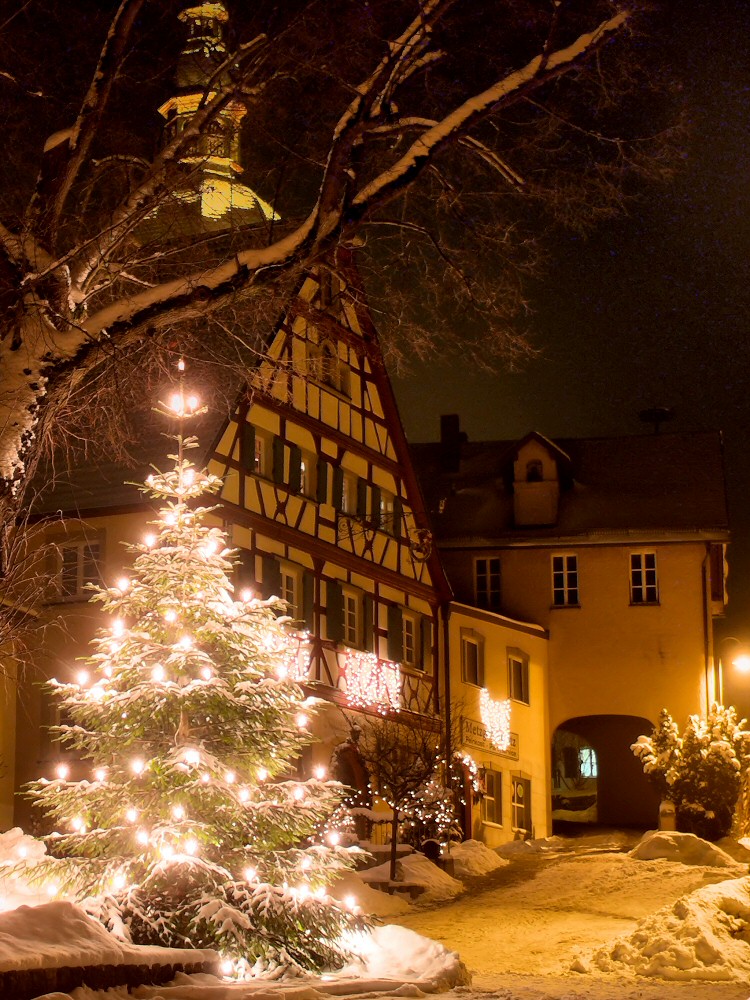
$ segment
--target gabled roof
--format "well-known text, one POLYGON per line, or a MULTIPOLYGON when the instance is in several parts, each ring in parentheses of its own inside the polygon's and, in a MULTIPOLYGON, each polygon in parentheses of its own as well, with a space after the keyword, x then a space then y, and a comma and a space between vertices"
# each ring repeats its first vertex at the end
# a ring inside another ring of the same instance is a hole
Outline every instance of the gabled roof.
POLYGON ((703 537, 727 538, 728 528, 722 441, 720 433, 652 434, 615 438, 557 439, 554 445, 569 458, 571 479, 561 481, 558 523, 551 527, 514 528, 513 475, 512 463, 520 442, 503 441, 463 443, 459 471, 450 473, 441 472, 440 443, 412 445, 412 453, 437 538, 444 543, 474 542, 527 543, 535 539, 548 540, 636 534, 693 535, 703 537))

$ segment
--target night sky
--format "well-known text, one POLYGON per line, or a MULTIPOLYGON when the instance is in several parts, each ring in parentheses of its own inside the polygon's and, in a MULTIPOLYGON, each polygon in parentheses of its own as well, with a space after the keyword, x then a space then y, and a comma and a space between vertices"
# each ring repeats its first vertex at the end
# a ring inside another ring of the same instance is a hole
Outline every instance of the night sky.
POLYGON ((672 60, 683 81, 690 126, 684 166, 672 184, 649 190, 627 214, 586 239, 570 236, 555 239, 547 272, 533 290, 535 344, 543 353, 519 374, 486 375, 439 366, 419 371, 418 378, 394 380, 402 415, 411 442, 437 439, 440 413, 460 413, 462 426, 472 440, 518 438, 533 428, 549 436, 595 436, 653 432, 637 418, 640 410, 656 405, 674 407, 674 416, 662 432, 719 429, 724 432, 733 542, 730 554, 730 606, 723 632, 750 640, 750 261, 750 4, 720 0, 715 3, 674 4, 673 34, 665 40, 665 59, 672 60))

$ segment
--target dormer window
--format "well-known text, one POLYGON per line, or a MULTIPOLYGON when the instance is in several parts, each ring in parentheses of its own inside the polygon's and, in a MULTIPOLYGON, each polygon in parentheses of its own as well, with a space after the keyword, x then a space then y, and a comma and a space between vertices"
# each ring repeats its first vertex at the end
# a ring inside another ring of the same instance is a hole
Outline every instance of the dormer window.
POLYGON ((534 459, 526 462, 526 482, 542 482, 544 478, 543 475, 543 465, 541 459, 534 459))

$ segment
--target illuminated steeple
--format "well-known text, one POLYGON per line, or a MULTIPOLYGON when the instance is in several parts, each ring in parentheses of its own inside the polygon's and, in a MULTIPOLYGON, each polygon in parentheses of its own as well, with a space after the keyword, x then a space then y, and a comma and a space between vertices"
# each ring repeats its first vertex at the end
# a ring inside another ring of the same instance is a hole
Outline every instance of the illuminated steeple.
MULTIPOLYGON (((231 216, 241 214, 243 225, 252 222, 252 214, 259 221, 279 218, 272 207, 237 179, 243 171, 240 161, 240 126, 247 110, 241 102, 231 99, 185 151, 180 159, 191 175, 189 189, 175 193, 182 201, 200 201, 200 217, 228 224, 231 216)), ((178 16, 187 27, 187 36, 178 61, 176 76, 176 92, 158 109, 166 121, 165 138, 168 142, 184 130, 198 109, 213 99, 217 92, 231 85, 231 66, 222 67, 227 61, 227 49, 224 39, 224 29, 229 17, 223 3, 206 3, 185 8, 178 16)))

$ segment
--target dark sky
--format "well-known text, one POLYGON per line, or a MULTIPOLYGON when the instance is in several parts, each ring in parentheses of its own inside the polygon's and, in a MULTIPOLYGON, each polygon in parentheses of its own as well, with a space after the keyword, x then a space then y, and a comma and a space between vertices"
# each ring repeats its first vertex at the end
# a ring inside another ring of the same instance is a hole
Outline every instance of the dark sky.
POLYGON ((548 271, 533 293, 535 344, 544 352, 520 374, 487 375, 432 365, 414 378, 394 382, 410 441, 435 440, 439 434, 439 414, 456 412, 471 439, 518 438, 533 428, 551 437, 611 435, 647 432, 637 413, 650 405, 673 406, 675 415, 664 431, 720 429, 724 432, 733 536, 729 618, 724 631, 750 639, 750 260, 750 4, 724 0, 709 4, 693 0, 675 5, 671 36, 665 39, 665 59, 672 60, 682 75, 691 128, 684 167, 671 185, 648 192, 626 215, 585 240, 571 236, 554 242, 548 271))

